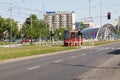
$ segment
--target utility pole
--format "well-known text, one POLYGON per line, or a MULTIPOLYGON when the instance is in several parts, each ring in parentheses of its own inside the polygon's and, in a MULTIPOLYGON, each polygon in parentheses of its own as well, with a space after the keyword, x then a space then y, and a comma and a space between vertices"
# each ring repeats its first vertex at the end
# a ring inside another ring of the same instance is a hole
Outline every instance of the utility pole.
POLYGON ((82 36, 81 31, 82 30, 78 29, 78 35, 79 39, 78 46, 81 47, 82 40, 82 36))
POLYGON ((54 26, 52 24, 52 45, 54 45, 54 26))
POLYGON ((12 5, 12 1, 10 4, 11 6, 9 10, 10 12, 10 48, 12 45, 12 8, 13 10, 12 5))
POLYGON ((42 16, 44 20, 44 16, 45 12, 44 13, 45 7, 43 3, 42 8, 42 16))
POLYGON ((100 26, 102 26, 102 3, 100 3, 100 26))
POLYGON ((91 29, 91 1, 92 0, 89 0, 89 20, 90 18, 89 22, 90 22, 89 24, 91 29))
POLYGON ((31 18, 31 28, 32 26, 32 13, 31 16, 30 20, 31 18))
POLYGON ((101 41, 102 39, 102 34, 103 36, 102 31, 102 3, 100 3, 100 23, 101 35, 101 41))
POLYGON ((1 41, 3 41, 3 24, 1 25, 2 27, 2 33, 0 34, 1 36, 1 41))
POLYGON ((91 20, 91 0, 89 0, 89 17, 91 20))
POLYGON ((31 27, 30 31, 31 35, 31 42, 30 40, 31 43, 29 44, 32 44, 32 13, 31 15, 31 19, 30 17, 31 21, 30 19, 31 23, 31 27))

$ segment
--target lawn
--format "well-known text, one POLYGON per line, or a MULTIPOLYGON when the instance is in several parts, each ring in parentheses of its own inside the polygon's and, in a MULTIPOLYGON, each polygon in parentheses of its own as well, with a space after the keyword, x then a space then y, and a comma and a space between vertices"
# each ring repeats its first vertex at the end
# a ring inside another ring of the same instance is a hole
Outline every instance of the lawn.
POLYGON ((33 46, 22 46, 24 47, 10 48, 0 48, 0 60, 4 60, 14 58, 23 57, 27 56, 38 55, 43 54, 56 52, 61 51, 69 50, 73 49, 77 49, 77 47, 66 47, 58 46, 54 46, 50 47, 52 46, 47 47, 33 46))
MULTIPOLYGON (((31 45, 33 46, 28 45, 30 46, 24 46, 13 48, 0 48, 0 60, 3 60, 15 58, 22 57, 35 55, 46 54, 56 52, 68 50, 74 49, 78 49, 80 47, 75 46, 77 47, 70 47, 56 46, 44 46, 46 47, 40 46, 31 45)), ((94 42, 94 46, 102 45, 118 42, 120 42, 120 40, 116 40, 118 41, 96 41, 94 42)), ((92 46, 93 45, 93 42, 87 42, 83 43, 82 47, 83 46, 92 46), (92 43, 92 45, 90 44, 92 43)))

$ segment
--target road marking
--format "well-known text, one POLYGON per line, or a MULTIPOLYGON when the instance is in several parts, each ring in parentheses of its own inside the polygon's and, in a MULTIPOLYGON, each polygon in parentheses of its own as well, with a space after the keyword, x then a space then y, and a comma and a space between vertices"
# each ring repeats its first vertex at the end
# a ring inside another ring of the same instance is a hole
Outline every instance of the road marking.
POLYGON ((87 54, 81 54, 81 56, 85 56, 87 54))
POLYGON ((62 61, 64 60, 58 60, 54 61, 54 63, 57 63, 62 61))
POLYGON ((107 49, 109 49, 109 47, 104 48, 107 49))
POLYGON ((119 49, 120 49, 120 48, 116 48, 119 49))
POLYGON ((97 49, 99 48, 94 48, 97 49))
POLYGON ((31 67, 26 70, 31 70, 39 68, 41 66, 33 66, 35 67, 31 67))
POLYGON ((110 49, 114 49, 116 48, 112 48, 110 49))
POLYGON ((90 51, 89 54, 92 54, 94 52, 90 51))
POLYGON ((74 56, 70 57, 70 59, 78 58, 76 57, 78 56, 74 56))
POLYGON ((95 52, 98 52, 103 50, 104 49, 100 49, 95 52))

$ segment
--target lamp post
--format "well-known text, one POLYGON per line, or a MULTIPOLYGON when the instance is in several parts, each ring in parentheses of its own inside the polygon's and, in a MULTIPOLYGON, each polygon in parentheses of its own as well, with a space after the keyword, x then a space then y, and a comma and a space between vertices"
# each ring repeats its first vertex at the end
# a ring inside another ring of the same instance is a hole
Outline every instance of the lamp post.
POLYGON ((78 29, 78 35, 79 39, 78 46, 81 47, 81 42, 82 44, 81 38, 82 34, 81 36, 81 31, 82 30, 78 29))
POLYGON ((100 3, 100 26, 102 26, 102 3, 100 3))
POLYGON ((90 23, 89 24, 91 29, 91 0, 89 0, 89 16, 90 22, 89 20, 90 23))
POLYGON ((5 40, 4 39, 4 36, 3 31, 4 33, 3 27, 3 23, 2 26, 2 30, 1 37, 1 41, 5 40))
POLYGON ((31 39, 30 43, 32 46, 32 36, 33 38, 32 31, 32 13, 30 19, 31 27, 30 31, 31 35, 31 39))
POLYGON ((100 27, 101 31, 100 29, 101 33, 101 39, 102 41, 102 36, 103 34, 102 29, 103 31, 102 26, 102 3, 100 3, 100 27))
POLYGON ((10 12, 10 48, 12 45, 12 8, 13 10, 12 5, 12 1, 10 4, 11 6, 9 10, 10 12))

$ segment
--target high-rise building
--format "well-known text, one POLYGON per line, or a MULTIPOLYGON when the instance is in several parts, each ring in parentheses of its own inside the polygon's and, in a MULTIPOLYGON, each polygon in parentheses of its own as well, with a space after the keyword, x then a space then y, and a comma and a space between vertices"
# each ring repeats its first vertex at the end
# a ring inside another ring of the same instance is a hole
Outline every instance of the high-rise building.
POLYGON ((118 22, 118 26, 120 29, 120 17, 119 15, 118 22))
POLYGON ((48 22, 49 26, 50 24, 50 28, 57 28, 64 27, 62 28, 69 27, 73 30, 75 29, 75 13, 73 12, 53 12, 49 11, 51 12, 46 12, 46 14, 44 16, 45 21, 48 22))
POLYGON ((117 30, 120 30, 120 16, 117 18, 119 19, 115 19, 114 24, 117 30))

